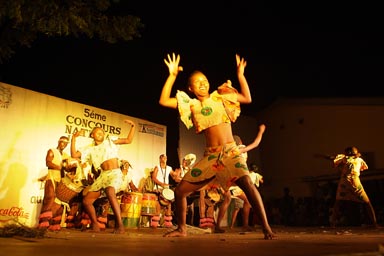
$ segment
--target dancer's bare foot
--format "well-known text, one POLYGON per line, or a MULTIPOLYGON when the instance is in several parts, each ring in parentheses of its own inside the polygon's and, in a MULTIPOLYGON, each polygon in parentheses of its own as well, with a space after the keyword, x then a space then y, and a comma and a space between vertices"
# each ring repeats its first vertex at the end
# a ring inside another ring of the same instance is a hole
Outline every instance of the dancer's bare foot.
POLYGON ((125 234, 125 228, 123 227, 117 227, 119 228, 115 228, 113 233, 116 234, 125 234))
POLYGON ((364 227, 374 229, 378 229, 383 228, 381 226, 376 223, 375 224, 367 225, 361 225, 364 227))
POLYGON ((101 230, 98 224, 91 224, 91 225, 90 229, 83 228, 85 229, 81 230, 84 231, 92 233, 97 233, 101 232, 101 230))
POLYGON ((251 232, 255 230, 251 227, 249 226, 243 226, 242 229, 243 232, 251 232))
POLYGON ((171 231, 170 231, 164 234, 163 237, 186 237, 187 235, 187 234, 186 230, 183 230, 179 228, 176 229, 171 231))
POLYGON ((264 238, 265 240, 269 240, 276 239, 277 237, 273 231, 269 228, 268 230, 264 229, 263 228, 264 238))
POLYGON ((216 226, 214 230, 214 233, 225 233, 225 230, 217 226, 216 226))

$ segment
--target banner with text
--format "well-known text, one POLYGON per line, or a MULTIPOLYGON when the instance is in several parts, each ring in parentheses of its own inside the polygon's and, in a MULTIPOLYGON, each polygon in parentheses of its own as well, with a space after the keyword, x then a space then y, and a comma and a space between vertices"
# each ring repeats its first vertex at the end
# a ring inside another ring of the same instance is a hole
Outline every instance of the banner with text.
MULTIPOLYGON (((57 148, 59 137, 64 135, 69 137, 80 129, 85 129, 85 136, 77 138, 77 148, 92 142, 89 133, 96 126, 103 127, 106 132, 107 136, 126 137, 131 127, 123 121, 128 118, 134 121, 137 127, 132 144, 118 146, 120 158, 130 161, 133 181, 138 188, 149 171, 157 164, 159 155, 166 152, 166 126, 94 107, 62 99, 0 82, 0 109, 1 131, 0 156, 0 226, 15 221, 34 228, 37 224, 44 193, 44 183, 38 179, 47 174, 47 168, 45 162, 47 151, 51 148, 57 148)), ((63 152, 70 154, 70 142, 63 152)))

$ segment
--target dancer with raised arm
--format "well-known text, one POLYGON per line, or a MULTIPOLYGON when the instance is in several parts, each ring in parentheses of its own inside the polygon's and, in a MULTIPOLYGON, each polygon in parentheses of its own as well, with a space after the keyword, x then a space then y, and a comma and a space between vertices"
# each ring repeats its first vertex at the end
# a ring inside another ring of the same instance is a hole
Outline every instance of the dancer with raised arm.
POLYGON ((178 90, 175 97, 171 97, 172 88, 178 74, 183 68, 179 66, 180 56, 173 53, 168 55, 164 61, 169 70, 169 75, 163 87, 159 101, 162 106, 178 110, 182 121, 188 129, 194 126, 197 133, 204 133, 206 144, 204 156, 200 161, 193 166, 192 170, 185 175, 175 190, 175 197, 177 221, 178 226, 175 230, 165 233, 164 237, 172 237, 187 236, 186 213, 188 196, 195 191, 199 190, 209 183, 218 184, 226 191, 234 184, 240 187, 245 193, 253 208, 258 210, 261 220, 265 239, 274 239, 275 235, 268 222, 263 202, 260 193, 252 183, 246 161, 241 155, 241 151, 234 140, 231 123, 235 122, 240 113, 240 103, 249 104, 252 100, 248 84, 243 72, 248 62, 236 54, 237 74, 240 87, 240 92, 233 87, 229 79, 210 94, 210 85, 206 76, 200 71, 194 71, 190 76, 188 82, 188 91, 197 98, 191 98, 186 92, 178 90))

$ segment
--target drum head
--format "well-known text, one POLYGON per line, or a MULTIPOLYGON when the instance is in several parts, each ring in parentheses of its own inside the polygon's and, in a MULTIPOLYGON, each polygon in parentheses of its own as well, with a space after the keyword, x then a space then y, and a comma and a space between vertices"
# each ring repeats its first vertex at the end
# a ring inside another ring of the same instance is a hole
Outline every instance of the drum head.
POLYGON ((185 155, 183 159, 187 161, 187 166, 190 167, 195 163, 196 159, 196 155, 191 153, 186 155, 185 155))
POLYGON ((165 199, 166 199, 170 201, 174 200, 174 191, 170 189, 166 188, 164 190, 163 188, 162 195, 165 199))
POLYGON ((215 202, 219 202, 221 198, 221 197, 217 190, 216 189, 212 189, 207 192, 209 193, 207 193, 209 198, 215 202))

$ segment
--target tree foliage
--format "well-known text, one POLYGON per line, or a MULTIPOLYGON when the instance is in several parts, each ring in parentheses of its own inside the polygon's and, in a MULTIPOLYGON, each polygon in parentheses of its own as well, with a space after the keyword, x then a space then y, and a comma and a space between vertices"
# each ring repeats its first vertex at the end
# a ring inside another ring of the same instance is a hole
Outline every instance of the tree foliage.
POLYGON ((141 22, 140 18, 133 15, 118 16, 114 15, 110 10, 111 5, 119 5, 119 0, 12 0, 2 0, 0 3, 0 63, 10 59, 18 47, 31 47, 32 43, 39 38, 44 37, 62 37, 71 36, 77 38, 81 37, 94 38, 111 43, 115 43, 119 41, 127 41, 142 37, 140 31, 144 26, 141 22))

